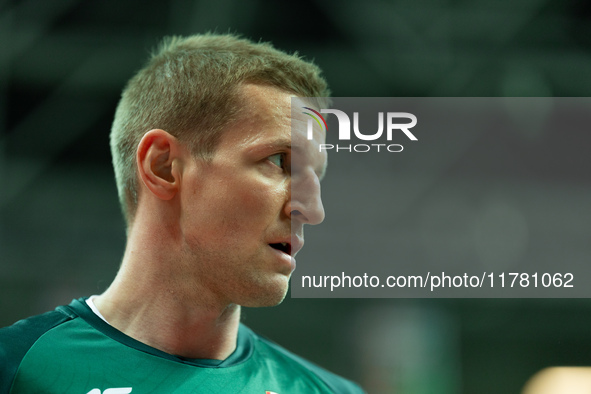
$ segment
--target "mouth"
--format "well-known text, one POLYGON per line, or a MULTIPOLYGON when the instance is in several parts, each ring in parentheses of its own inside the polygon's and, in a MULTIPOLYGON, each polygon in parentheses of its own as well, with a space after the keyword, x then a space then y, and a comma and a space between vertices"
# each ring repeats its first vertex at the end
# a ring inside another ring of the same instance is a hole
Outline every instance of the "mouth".
POLYGON ((291 244, 286 242, 281 242, 279 243, 273 243, 269 244, 271 247, 282 252, 287 254, 291 256, 291 244))

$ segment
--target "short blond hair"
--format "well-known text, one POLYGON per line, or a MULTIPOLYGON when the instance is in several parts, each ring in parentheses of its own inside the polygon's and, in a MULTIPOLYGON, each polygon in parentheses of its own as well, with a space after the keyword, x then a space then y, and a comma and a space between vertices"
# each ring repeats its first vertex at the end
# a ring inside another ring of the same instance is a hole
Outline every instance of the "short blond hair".
POLYGON ((135 156, 138 144, 145 133, 152 129, 163 129, 188 145, 194 154, 207 159, 213 155, 220 135, 224 127, 237 117, 241 106, 237 91, 242 83, 254 83, 273 86, 302 97, 328 97, 330 92, 319 68, 312 63, 301 59, 296 53, 290 54, 277 50, 269 43, 257 43, 232 35, 203 34, 186 37, 166 37, 144 67, 127 83, 117 108, 110 136, 110 143, 119 198, 124 216, 129 226, 134 217, 138 200, 138 185, 135 156))

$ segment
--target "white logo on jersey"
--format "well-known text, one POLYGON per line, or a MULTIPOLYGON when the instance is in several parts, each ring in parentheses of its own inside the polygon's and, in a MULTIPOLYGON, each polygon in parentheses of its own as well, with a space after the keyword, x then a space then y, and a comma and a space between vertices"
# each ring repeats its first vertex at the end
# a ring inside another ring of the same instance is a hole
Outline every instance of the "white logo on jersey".
MULTIPOLYGON (((129 387, 125 387, 127 388, 111 388, 104 390, 102 394, 127 394, 131 392, 133 388, 129 387)), ((99 389, 95 388, 88 392, 87 394, 101 394, 101 392, 99 389)))

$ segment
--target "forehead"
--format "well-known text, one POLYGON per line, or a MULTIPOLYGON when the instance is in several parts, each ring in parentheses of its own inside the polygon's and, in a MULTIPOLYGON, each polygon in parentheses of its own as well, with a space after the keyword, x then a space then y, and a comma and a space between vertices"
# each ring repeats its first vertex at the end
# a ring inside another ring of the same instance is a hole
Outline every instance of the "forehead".
POLYGON ((292 152, 292 163, 296 161, 301 165, 311 165, 320 177, 325 171, 327 158, 325 152, 320 152, 320 144, 324 143, 325 137, 324 131, 319 128, 314 128, 314 137, 311 141, 306 138, 307 117, 303 114, 300 107, 311 105, 289 93, 274 87, 252 84, 246 84, 241 87, 239 99, 243 106, 238 120, 225 131, 221 141, 222 145, 231 145, 235 148, 254 149, 263 148, 267 145, 271 149, 275 147, 286 147, 292 152), (292 109, 292 98, 294 108, 292 109))
POLYGON ((290 95, 283 91, 272 87, 253 84, 245 84, 240 87, 237 102, 241 106, 238 118, 225 130, 222 139, 228 139, 225 137, 232 137, 234 143, 242 144, 249 143, 263 139, 278 138, 290 139, 290 95))

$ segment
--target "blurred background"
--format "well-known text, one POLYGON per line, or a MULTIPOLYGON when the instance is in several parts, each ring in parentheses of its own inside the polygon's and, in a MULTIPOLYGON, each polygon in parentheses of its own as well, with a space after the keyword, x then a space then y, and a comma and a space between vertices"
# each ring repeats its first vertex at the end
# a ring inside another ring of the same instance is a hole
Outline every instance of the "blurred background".
MULTIPOLYGON (((121 89, 163 35, 234 31, 255 40, 270 41, 280 49, 298 52, 321 66, 335 96, 591 96, 591 4, 582 0, 455 1, 451 0, 353 1, 304 0, 292 3, 257 0, 191 1, 187 0, 126 2, 110 0, 0 1, 0 325, 5 326, 30 315, 40 313, 78 297, 103 292, 116 273, 126 239, 111 169, 107 136, 121 89)), ((421 394, 426 393, 519 393, 529 378, 544 367, 560 365, 591 365, 591 301, 587 299, 446 299, 442 300, 288 299, 280 307, 244 310, 244 321, 255 330, 316 363, 360 383, 371 393, 421 394)), ((574 173, 551 167, 530 194, 548 193, 549 199, 559 200, 570 209, 555 220, 568 229, 568 216, 588 214, 591 187, 589 162, 577 161, 580 171, 574 173)), ((551 233, 558 243, 566 244, 577 235, 576 252, 589 261, 589 233, 586 227, 551 233)), ((449 242, 440 229, 419 225, 409 233, 424 250, 449 242)), ((470 174, 455 179, 460 188, 473 189, 473 175, 502 177, 496 181, 528 187, 526 162, 526 170, 513 179, 511 172, 470 174)), ((535 149, 544 135, 517 138, 516 146, 506 146, 516 161, 520 150, 535 149)), ((460 146, 448 160, 469 165, 470 157, 460 146)), ((422 198, 438 201, 436 190, 426 189, 422 198)), ((544 218, 543 206, 536 215, 544 218)))

